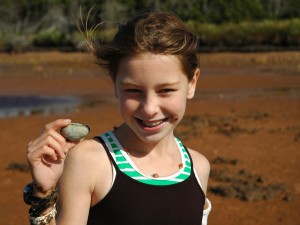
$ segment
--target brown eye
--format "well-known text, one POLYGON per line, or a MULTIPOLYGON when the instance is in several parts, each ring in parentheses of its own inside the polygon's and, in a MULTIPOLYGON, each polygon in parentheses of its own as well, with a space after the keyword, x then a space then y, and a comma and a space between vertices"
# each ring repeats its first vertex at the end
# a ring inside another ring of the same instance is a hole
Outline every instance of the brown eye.
POLYGON ((142 91, 138 89, 125 89, 125 92, 130 93, 139 93, 142 91))

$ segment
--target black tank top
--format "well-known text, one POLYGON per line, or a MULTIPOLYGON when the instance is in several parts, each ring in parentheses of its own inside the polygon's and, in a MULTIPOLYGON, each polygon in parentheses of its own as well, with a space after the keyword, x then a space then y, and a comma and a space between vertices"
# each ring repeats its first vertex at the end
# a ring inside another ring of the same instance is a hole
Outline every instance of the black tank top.
MULTIPOLYGON (((112 187, 108 194, 98 203, 90 209, 87 225, 200 225, 202 220, 203 210, 205 200, 205 196, 192 169, 189 177, 182 182, 170 185, 161 186, 145 184, 130 177, 122 172, 118 167, 103 140, 98 138, 102 143, 106 151, 116 170, 116 176, 112 187)), ((188 152, 191 162, 193 168, 192 160, 188 152)))

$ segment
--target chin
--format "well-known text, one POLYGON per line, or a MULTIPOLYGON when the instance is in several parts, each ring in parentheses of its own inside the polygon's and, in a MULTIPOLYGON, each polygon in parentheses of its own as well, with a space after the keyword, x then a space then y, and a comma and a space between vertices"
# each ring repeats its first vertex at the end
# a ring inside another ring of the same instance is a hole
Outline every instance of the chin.
POLYGON ((156 133, 146 132, 134 131, 135 135, 142 141, 145 143, 150 144, 154 144, 159 142, 168 136, 171 135, 173 136, 173 129, 168 130, 170 131, 164 130, 156 133))

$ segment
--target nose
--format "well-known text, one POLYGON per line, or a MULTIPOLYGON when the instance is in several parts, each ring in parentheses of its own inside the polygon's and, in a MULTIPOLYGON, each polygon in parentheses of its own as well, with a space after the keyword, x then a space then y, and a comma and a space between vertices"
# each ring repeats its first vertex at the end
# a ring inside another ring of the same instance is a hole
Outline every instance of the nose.
POLYGON ((140 105, 141 111, 146 118, 151 118, 155 115, 156 115, 159 109, 159 102, 157 98, 155 96, 151 95, 146 95, 143 99, 140 105))

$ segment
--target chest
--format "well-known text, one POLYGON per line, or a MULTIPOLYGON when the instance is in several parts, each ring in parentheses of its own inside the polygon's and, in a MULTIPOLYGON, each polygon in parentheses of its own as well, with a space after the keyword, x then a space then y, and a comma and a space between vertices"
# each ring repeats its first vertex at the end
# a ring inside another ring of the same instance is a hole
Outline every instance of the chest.
POLYGON ((117 173, 115 182, 112 188, 105 198, 96 205, 90 209, 89 220, 88 225, 101 224, 112 224, 116 225, 121 224, 127 224, 136 225, 145 224, 149 225, 160 224, 169 225, 183 224, 196 225, 201 223, 203 208, 205 199, 204 194, 198 184, 193 174, 183 182, 174 185, 162 186, 155 186, 141 183, 121 173, 117 173))

